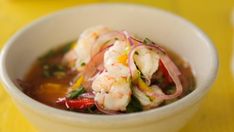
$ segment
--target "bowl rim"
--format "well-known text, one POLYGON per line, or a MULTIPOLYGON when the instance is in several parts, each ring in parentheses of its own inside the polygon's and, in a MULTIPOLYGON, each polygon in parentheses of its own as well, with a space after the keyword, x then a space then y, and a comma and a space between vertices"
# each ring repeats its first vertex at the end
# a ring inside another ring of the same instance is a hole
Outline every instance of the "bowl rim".
POLYGON ((191 105, 199 100, 210 88, 216 77, 218 70, 219 63, 218 58, 217 52, 215 47, 205 33, 203 32, 197 27, 190 22, 179 16, 169 12, 154 7, 142 5, 135 4, 117 3, 100 3, 98 4, 91 4, 72 7, 61 10, 43 17, 41 17, 17 32, 8 42, 6 42, 4 47, 2 50, 0 57, 0 77, 2 81, 2 84, 5 84, 5 88, 8 93, 27 104, 31 104, 26 107, 33 109, 39 109, 38 113, 49 115, 54 118, 62 119, 67 120, 71 120, 75 122, 79 121, 85 123, 94 124, 92 125, 99 124, 96 122, 101 120, 107 122, 111 121, 117 123, 116 126, 124 122, 129 121, 128 119, 135 117, 133 121, 138 121, 144 119, 145 123, 149 122, 153 119, 145 119, 145 117, 150 117, 157 114, 159 119, 163 117, 168 116, 173 113, 183 109, 184 108, 189 105, 191 105), (84 8, 92 8, 97 6, 100 8, 108 6, 118 6, 122 7, 123 6, 127 8, 135 8, 143 10, 149 10, 152 12, 158 12, 178 20, 186 26, 190 28, 202 39, 206 42, 205 44, 209 47, 211 55, 211 63, 212 61, 211 69, 209 73, 209 77, 205 83, 199 89, 195 89, 192 93, 175 102, 162 107, 141 112, 125 114, 111 115, 96 115, 88 114, 73 112, 62 110, 48 106, 37 101, 28 96, 21 91, 17 87, 7 74, 6 69, 6 56, 13 43, 23 32, 27 32, 27 30, 36 25, 42 23, 48 19, 52 19, 57 16, 66 14, 77 10, 81 10, 84 8))

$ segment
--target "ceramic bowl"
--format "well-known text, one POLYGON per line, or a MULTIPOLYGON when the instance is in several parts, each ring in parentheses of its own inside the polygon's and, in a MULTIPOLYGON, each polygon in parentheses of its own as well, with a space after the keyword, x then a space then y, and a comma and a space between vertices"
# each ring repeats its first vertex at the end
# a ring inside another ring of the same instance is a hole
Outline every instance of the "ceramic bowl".
POLYGON ((111 132, 150 132, 154 131, 163 132, 178 131, 192 116, 197 110, 200 103, 210 88, 216 76, 218 65, 218 59, 214 46, 204 33, 191 23, 182 18, 167 12, 158 9, 138 5, 122 4, 95 4, 84 6, 76 7, 60 11, 56 13, 42 18, 34 22, 15 34, 5 45, 1 52, 0 66, 0 73, 2 82, 5 88, 19 109, 38 130, 44 132, 50 132, 55 130, 58 132, 111 132), (188 61, 192 68, 195 75, 197 85, 195 90, 184 98, 173 103, 159 108, 137 113, 116 115, 94 115, 71 112, 57 109, 43 104, 29 97, 22 92, 20 88, 13 83, 18 78, 22 78, 28 70, 33 62, 36 58, 50 49, 64 43, 77 39, 82 31, 87 28, 96 25, 106 25, 118 29, 124 29, 137 35, 150 38, 156 42, 172 50, 188 61))

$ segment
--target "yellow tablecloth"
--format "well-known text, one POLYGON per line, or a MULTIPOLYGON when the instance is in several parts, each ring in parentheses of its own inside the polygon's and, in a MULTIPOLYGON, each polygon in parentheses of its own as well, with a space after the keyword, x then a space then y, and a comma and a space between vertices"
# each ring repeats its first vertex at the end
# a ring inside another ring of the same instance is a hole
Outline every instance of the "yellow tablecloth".
MULTIPOLYGON (((20 28, 31 22, 31 21, 35 19, 53 12, 67 7, 96 2, 123 2, 145 4, 171 11, 184 17, 191 21, 205 31, 215 44, 219 52, 220 64, 220 68, 217 80, 202 104, 201 108, 193 118, 181 131, 186 132, 234 132, 234 78, 232 75, 230 67, 232 41, 232 37, 234 37, 231 25, 230 18, 231 9, 234 8, 234 0, 118 0, 82 0, 84 1, 75 0, 71 1, 67 0, 42 0, 38 1, 34 0, 0 0, 0 47, 2 47, 7 40, 20 28)), ((17 109, 1 86, 0 87, 0 132, 34 132, 36 130, 17 109)))

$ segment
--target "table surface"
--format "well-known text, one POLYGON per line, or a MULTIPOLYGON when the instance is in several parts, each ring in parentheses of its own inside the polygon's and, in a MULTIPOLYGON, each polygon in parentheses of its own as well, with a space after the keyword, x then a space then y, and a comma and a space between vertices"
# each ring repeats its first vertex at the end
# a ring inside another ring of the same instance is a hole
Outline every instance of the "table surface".
MULTIPOLYGON (((85 4, 101 2, 122 2, 135 3, 154 6, 154 7, 159 8, 173 12, 191 21, 202 29, 213 41, 218 50, 220 62, 220 67, 217 79, 208 95, 203 101, 200 109, 192 119, 181 131, 184 132, 234 132, 234 77, 231 72, 230 62, 232 51, 232 37, 234 37, 230 17, 232 8, 234 8, 234 0, 156 0, 105 0, 88 0, 84 1, 74 0, 73 1, 67 0, 42 0, 38 1, 34 0, 0 0, 0 49, 8 39, 18 30, 29 23, 38 18, 61 9, 73 6, 77 6, 85 4)), ((0 132, 34 132, 36 130, 18 110, 12 102, 10 98, 4 90, 2 86, 0 86, 0 132)))

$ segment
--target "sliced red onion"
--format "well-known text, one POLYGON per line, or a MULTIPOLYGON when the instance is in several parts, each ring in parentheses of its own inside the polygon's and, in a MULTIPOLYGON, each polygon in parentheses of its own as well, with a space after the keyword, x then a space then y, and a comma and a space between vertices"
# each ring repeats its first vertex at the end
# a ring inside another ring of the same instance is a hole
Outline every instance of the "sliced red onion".
POLYGON ((143 44, 143 42, 131 36, 130 35, 130 39, 135 41, 139 43, 139 44, 143 44))
POLYGON ((141 90, 143 89, 138 86, 135 87, 135 88, 143 93, 148 97, 155 97, 156 99, 161 98, 159 99, 164 99, 162 98, 166 95, 162 93, 163 94, 161 94, 154 92, 148 92, 141 90))
POLYGON ((131 75, 132 79, 132 80, 136 80, 138 78, 138 74, 139 74, 136 66, 134 62, 134 58, 133 57, 136 51, 141 48, 146 46, 144 45, 136 45, 131 48, 133 49, 131 49, 129 54, 128 55, 128 61, 129 71, 131 75))
POLYGON ((129 42, 131 46, 135 45, 132 39, 131 38, 131 37, 128 32, 124 30, 123 33, 129 42))
POLYGON ((181 73, 175 64, 166 53, 164 50, 161 50, 162 48, 156 44, 149 44, 145 46, 148 46, 146 47, 153 49, 157 52, 159 53, 161 61, 165 63, 164 66, 167 65, 171 66, 170 67, 170 69, 172 69, 175 73, 176 71, 176 75, 180 75, 181 73))
POLYGON ((91 91, 91 83, 93 81, 89 79, 93 77, 99 72, 100 72, 100 68, 101 66, 99 65, 103 65, 104 53, 105 53, 107 49, 108 49, 113 45, 109 45, 109 46, 104 49, 103 49, 97 53, 97 54, 92 57, 88 64, 85 65, 87 66, 85 66, 83 71, 82 69, 81 75, 83 75, 84 79, 84 80, 83 84, 86 89, 86 90, 91 91))
POLYGON ((65 104, 66 100, 66 98, 64 97, 60 98, 57 98, 59 99, 55 102, 58 104, 65 104))
POLYGON ((176 89, 175 93, 174 93, 170 95, 166 95, 165 94, 164 99, 172 99, 176 97, 177 97, 182 94, 183 88, 181 82, 179 78, 180 73, 181 74, 177 67, 176 66, 171 59, 167 56, 165 55, 161 57, 161 60, 163 64, 167 70, 174 83, 175 83, 176 89))
POLYGON ((168 56, 168 55, 161 50, 160 46, 154 44, 150 44, 144 45, 140 44, 135 46, 131 49, 131 50, 129 54, 128 59, 129 69, 133 80, 137 79, 138 75, 138 71, 136 66, 134 62, 134 58, 133 57, 135 52, 139 49, 144 47, 149 48, 156 51, 160 56, 160 58, 162 62, 169 74, 176 86, 176 92, 170 95, 156 95, 156 94, 154 95, 163 99, 172 99, 177 97, 182 93, 183 89, 181 82, 179 78, 180 72, 174 63, 168 56))
POLYGON ((101 64, 102 65, 104 57, 104 54, 108 48, 102 50, 92 57, 88 64, 86 64, 82 73, 82 75, 84 75, 86 79, 88 79, 93 76, 94 76, 94 74, 98 71, 98 67, 99 69, 101 64))
POLYGON ((90 92, 86 92, 88 93, 84 93, 79 96, 80 97, 87 98, 91 98, 92 100, 95 96, 94 93, 90 92))
POLYGON ((165 55, 161 57, 161 60, 164 66, 169 65, 170 65, 170 68, 173 69, 171 70, 175 72, 177 76, 181 75, 181 73, 177 67, 174 63, 169 57, 170 56, 165 55))
MULTIPOLYGON (((164 53, 166 53, 166 51, 157 44, 152 42, 152 44, 148 44, 146 45, 151 45, 159 50, 164 53)), ((131 39, 139 43, 140 44, 145 44, 143 42, 133 37, 130 37, 131 39)))
POLYGON ((119 114, 119 112, 110 110, 104 110, 106 109, 102 108, 102 106, 100 106, 95 100, 95 105, 100 112, 110 115, 119 114))
POLYGON ((111 31, 113 32, 108 32, 100 36, 97 40, 93 45, 91 49, 91 56, 95 55, 102 47, 108 46, 113 44, 116 38, 120 40, 125 40, 125 38, 121 32, 115 31, 111 31))

